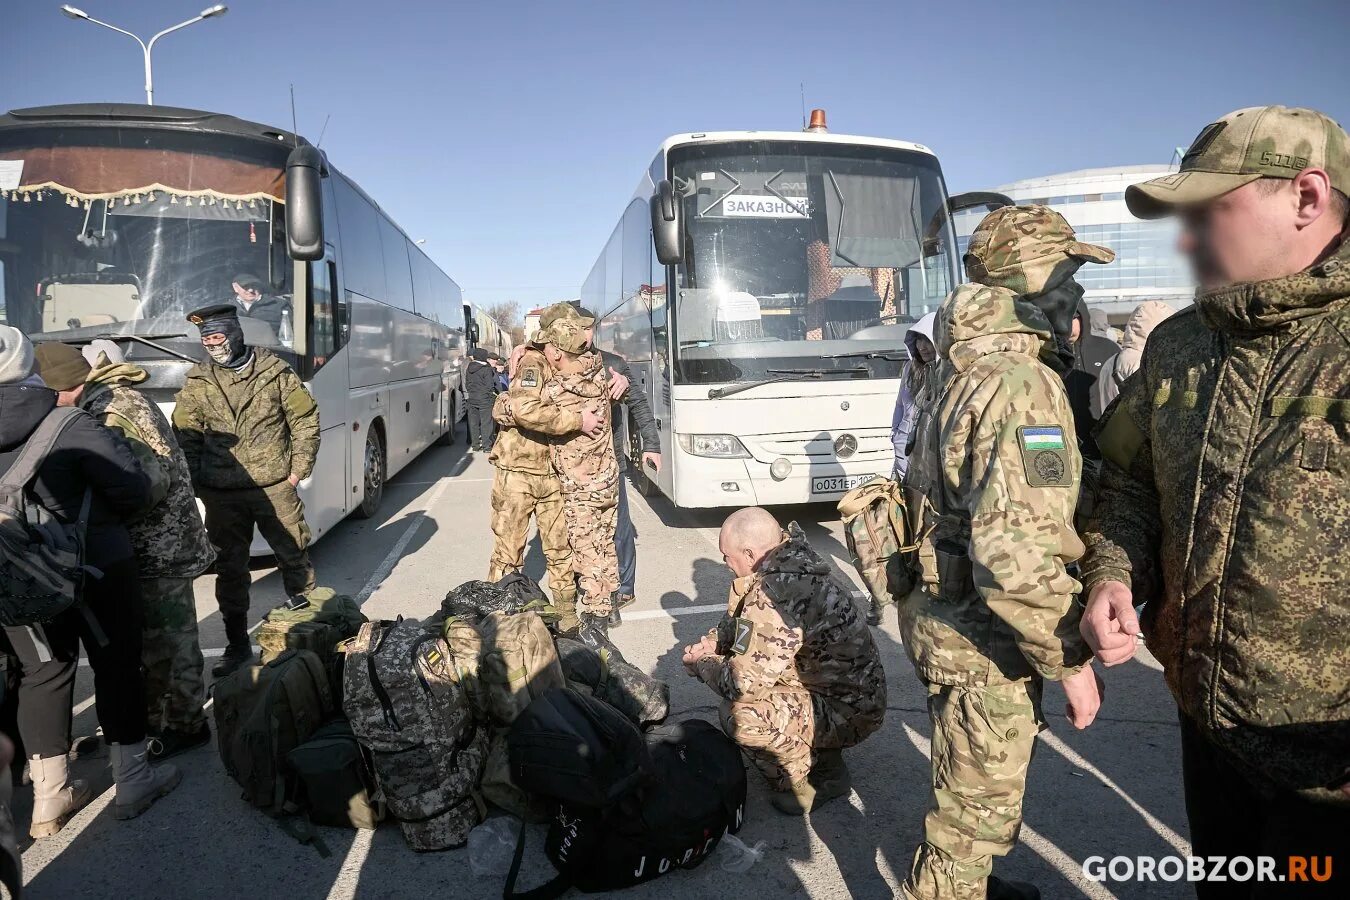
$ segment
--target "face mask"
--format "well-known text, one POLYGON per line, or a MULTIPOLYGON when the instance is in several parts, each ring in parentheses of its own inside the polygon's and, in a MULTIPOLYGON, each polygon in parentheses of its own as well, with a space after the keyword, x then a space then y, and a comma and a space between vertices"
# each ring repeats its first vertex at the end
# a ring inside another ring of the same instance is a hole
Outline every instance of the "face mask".
POLYGON ((1033 304, 1045 314, 1054 332, 1055 348, 1055 355, 1067 368, 1071 368, 1073 363, 1073 352, 1070 340, 1073 322, 1085 289, 1071 277, 1050 288, 1037 294, 1024 295, 1023 299, 1033 304))
POLYGON ((230 340, 220 344, 211 345, 206 348, 213 361, 221 366, 226 365, 234 358, 234 352, 230 340))

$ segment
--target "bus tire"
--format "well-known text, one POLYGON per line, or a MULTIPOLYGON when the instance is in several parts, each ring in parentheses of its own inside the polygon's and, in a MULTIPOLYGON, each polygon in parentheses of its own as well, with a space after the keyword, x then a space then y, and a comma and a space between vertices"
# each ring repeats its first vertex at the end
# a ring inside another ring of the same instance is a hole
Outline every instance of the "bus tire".
POLYGON ((367 431, 363 468, 363 488, 362 501, 352 514, 358 518, 371 518, 376 514, 382 500, 387 472, 387 461, 382 433, 373 425, 367 431))
POLYGON ((453 394, 448 404, 447 418, 448 422, 447 430, 440 435, 435 442, 435 446, 452 446, 456 439, 457 411, 453 394))
POLYGON ((645 469, 642 457, 640 436, 630 416, 626 424, 626 430, 629 437, 629 458, 632 483, 639 494, 644 497, 650 497, 657 493, 657 487, 648 475, 645 469))

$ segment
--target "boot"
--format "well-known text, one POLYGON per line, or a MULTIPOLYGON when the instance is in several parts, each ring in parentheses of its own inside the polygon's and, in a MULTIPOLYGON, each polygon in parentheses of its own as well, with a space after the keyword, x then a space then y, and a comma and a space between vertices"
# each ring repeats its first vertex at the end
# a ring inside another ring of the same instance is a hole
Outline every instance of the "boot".
POLYGON ((631 604, 635 601, 635 596, 631 594, 615 594, 612 602, 612 606, 607 623, 609 628, 616 628, 622 625, 621 609, 631 604))
POLYGON ((842 784, 851 790, 851 774, 843 759, 842 750, 818 750, 816 761, 809 774, 808 778, 811 783, 819 788, 842 784))
POLYGON ((160 735, 147 740, 149 759, 157 762, 210 742, 211 732, 208 724, 203 720, 198 728, 186 731, 166 727, 160 735))
POLYGON ((878 602, 876 598, 871 598, 866 619, 868 626, 878 626, 881 624, 885 608, 885 604, 878 602))
POLYGON ((622 655, 611 641, 608 632, 608 626, 609 618, 608 614, 600 615, 583 612, 579 614, 579 623, 577 639, 594 651, 599 653, 603 650, 619 660, 624 661, 622 655))
POLYGON ((84 781, 68 779, 68 756, 64 755, 45 758, 33 757, 30 761, 30 769, 34 790, 34 802, 30 835, 34 838, 49 837, 57 834, 68 820, 91 799, 92 793, 84 781))
POLYGON ((842 796, 847 796, 851 790, 851 785, 847 780, 822 784, 818 786, 812 783, 812 779, 808 777, 796 783, 787 791, 775 792, 770 795, 770 801, 776 810, 786 815, 800 816, 809 811, 814 811, 829 801, 842 796))
POLYGON ((225 622, 227 639, 227 646, 221 658, 212 668, 213 678, 221 678, 252 662, 253 654, 250 638, 248 634, 246 618, 230 616, 225 622))
POLYGON ((1041 894, 1038 888, 1029 883, 1017 881, 1004 880, 990 874, 987 880, 987 900, 1040 900, 1041 894))
POLYGON ((114 817, 120 820, 135 818, 149 808, 156 800, 172 791, 181 782, 181 773, 174 765, 167 763, 152 767, 146 760, 147 754, 146 740, 132 744, 110 743, 113 776, 116 790, 114 808, 114 817))

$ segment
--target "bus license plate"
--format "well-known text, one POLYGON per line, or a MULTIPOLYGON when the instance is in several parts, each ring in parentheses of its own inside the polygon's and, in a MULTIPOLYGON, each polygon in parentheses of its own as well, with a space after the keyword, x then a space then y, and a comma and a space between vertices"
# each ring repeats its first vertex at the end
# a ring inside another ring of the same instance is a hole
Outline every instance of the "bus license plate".
POLYGON ((812 494, 840 494, 845 493, 861 485, 880 477, 877 473, 856 475, 830 476, 814 478, 812 482, 812 494))

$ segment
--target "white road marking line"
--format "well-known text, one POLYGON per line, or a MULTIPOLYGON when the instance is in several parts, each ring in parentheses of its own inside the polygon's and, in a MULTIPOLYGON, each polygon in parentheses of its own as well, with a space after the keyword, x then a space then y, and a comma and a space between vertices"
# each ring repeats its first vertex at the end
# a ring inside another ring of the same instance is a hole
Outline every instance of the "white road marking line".
POLYGON ((632 621, 655 620, 716 612, 723 612, 727 609, 725 604, 711 604, 671 609, 647 610, 622 613, 622 618, 625 623, 632 621))
POLYGON ((329 900, 344 900, 356 896, 356 889, 359 885, 361 871, 369 854, 374 834, 372 830, 358 829, 348 852, 327 896, 329 900))
POLYGON ((492 477, 480 478, 466 478, 454 476, 446 476, 445 478, 429 481, 398 481, 392 482, 386 487, 393 488, 404 486, 424 486, 440 484, 447 482, 451 484, 482 483, 489 483, 496 479, 492 477))
MULTIPOLYGON (((1020 841, 1047 862, 1086 896, 1095 900, 1116 900, 1115 896, 1102 883, 1089 880, 1083 872, 1081 864, 1024 822, 1021 829, 1020 841)), ((931 759, 930 741, 918 733, 907 723, 902 723, 907 737, 924 756, 931 759)))
POLYGON ((1081 756, 1050 731, 1043 731, 1040 735, 1041 739, 1073 765, 1097 777, 1100 781, 1129 805, 1154 831, 1175 849, 1180 856, 1187 856, 1190 852, 1190 843, 1153 815, 1121 788, 1110 778, 1081 756))

